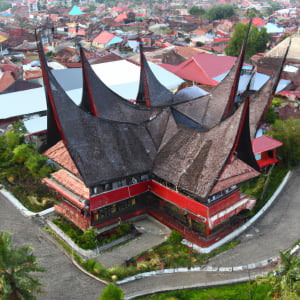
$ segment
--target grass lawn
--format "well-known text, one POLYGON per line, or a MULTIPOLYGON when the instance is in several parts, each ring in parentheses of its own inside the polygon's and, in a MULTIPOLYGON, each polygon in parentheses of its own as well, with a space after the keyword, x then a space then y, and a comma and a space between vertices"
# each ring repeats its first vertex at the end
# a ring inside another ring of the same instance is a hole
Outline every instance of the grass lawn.
POLYGON ((252 180, 241 185, 240 189, 242 193, 252 196, 257 199, 256 204, 253 209, 250 213, 250 217, 251 216, 255 215, 266 203, 272 196, 281 183, 288 171, 287 168, 280 164, 277 164, 269 175, 263 173, 258 177, 252 180))

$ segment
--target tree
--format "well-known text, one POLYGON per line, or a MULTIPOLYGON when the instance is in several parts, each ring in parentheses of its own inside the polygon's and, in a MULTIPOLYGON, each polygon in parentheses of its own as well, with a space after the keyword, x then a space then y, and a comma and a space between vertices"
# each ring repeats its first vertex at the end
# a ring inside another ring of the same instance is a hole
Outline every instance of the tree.
POLYGON ((204 14, 205 12, 205 11, 202 7, 192 6, 189 10, 189 14, 196 16, 199 16, 204 14))
POLYGON ((100 300, 122 300, 124 299, 124 295, 122 289, 111 283, 107 285, 103 291, 100 297, 100 300))
POLYGON ((278 148, 277 152, 284 164, 290 168, 294 167, 298 165, 300 161, 300 134, 299 136, 300 128, 300 120, 291 118, 287 120, 276 120, 272 127, 272 131, 268 131, 267 134, 275 139, 279 140, 283 143, 282 147, 278 148))
POLYGON ((135 22, 136 18, 136 16, 135 12, 131 11, 130 10, 127 14, 127 18, 126 22, 130 23, 135 22))
POLYGON ((258 10, 254 8, 250 8, 249 10, 248 8, 246 14, 248 18, 252 18, 257 17, 261 18, 262 17, 262 13, 258 11, 258 10))
POLYGON ((276 270, 268 273, 267 277, 259 280, 265 280, 270 284, 271 288, 269 295, 277 299, 287 300, 288 299, 292 300, 296 300, 300 298, 300 259, 295 253, 291 255, 289 251, 285 253, 280 251, 280 261, 281 259, 280 267, 276 270))
POLYGON ((12 7, 10 3, 6 1, 2 1, 4 0, 0 1, 0 11, 4 11, 12 7))
POLYGON ((278 2, 270 0, 268 0, 267 3, 268 3, 270 7, 267 10, 267 14, 270 15, 274 13, 276 11, 281 9, 281 4, 278 2))
POLYGON ((88 12, 92 12, 91 13, 95 11, 97 7, 93 4, 89 4, 88 8, 88 12))
POLYGON ((13 300, 36 299, 34 293, 40 293, 42 285, 37 278, 31 275, 32 272, 45 272, 45 270, 39 267, 39 262, 36 261, 36 257, 32 254, 32 250, 29 246, 13 247, 12 244, 11 234, 8 232, 0 232, 0 282, 2 286, 0 290, 0 298, 2 299, 13 300))
POLYGON ((234 15, 235 13, 234 8, 232 5, 224 4, 215 4, 208 10, 207 15, 209 19, 213 20, 226 19, 234 15))
MULTIPOLYGON (((264 27, 259 29, 255 26, 252 26, 250 32, 247 45, 246 53, 246 57, 248 58, 255 54, 260 52, 264 52, 267 46, 267 42, 269 41, 269 35, 264 27)), ((225 48, 226 55, 233 56, 239 56, 241 48, 246 35, 248 24, 237 23, 234 28, 234 32, 232 37, 229 42, 229 46, 225 48)))

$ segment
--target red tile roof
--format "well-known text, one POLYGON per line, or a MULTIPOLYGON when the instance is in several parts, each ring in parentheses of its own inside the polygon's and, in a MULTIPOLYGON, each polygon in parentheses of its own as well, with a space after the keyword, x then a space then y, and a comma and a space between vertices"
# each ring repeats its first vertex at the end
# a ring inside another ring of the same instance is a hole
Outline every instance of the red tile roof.
POLYGON ((76 177, 65 170, 63 169, 51 174, 51 176, 54 179, 69 190, 76 194, 77 195, 86 199, 89 199, 89 188, 86 187, 83 182, 76 177))
MULTIPOLYGON (((252 17, 252 24, 257 27, 260 27, 265 25, 266 23, 267 22, 263 21, 264 20, 258 17, 254 17, 253 19, 252 17)), ((243 23, 249 23, 250 20, 249 19, 245 19, 244 18, 243 23)))
POLYGON ((12 84, 16 81, 15 80, 13 76, 12 77, 11 72, 4 72, 4 73, 1 78, 0 81, 0 92, 4 91, 6 89, 12 84))
POLYGON ((72 28, 68 28, 68 32, 71 33, 75 33, 78 35, 84 36, 86 35, 86 31, 84 29, 80 28, 79 27, 77 32, 76 32, 76 28, 74 27, 70 27, 72 28))
POLYGON ((166 64, 162 65, 163 67, 171 72, 184 79, 206 85, 215 86, 219 83, 213 79, 213 78, 226 72, 230 70, 234 63, 237 57, 225 56, 218 56, 206 53, 202 53, 195 55, 179 65, 175 68, 172 66, 166 64))
POLYGON ((11 63, 6 63, 8 64, 1 64, 1 67, 0 65, 2 72, 16 72, 20 69, 17 66, 11 63))
POLYGON ((63 142, 60 141, 57 143, 42 154, 48 157, 69 171, 73 174, 79 177, 80 177, 79 171, 78 170, 72 159, 63 142))
POLYGON ((268 136, 264 135, 262 136, 261 136, 252 140, 252 144, 253 152, 255 155, 266 151, 275 149, 283 145, 283 143, 268 136))
POLYGON ((206 51, 196 48, 187 47, 181 46, 176 46, 174 50, 177 54, 187 59, 197 54, 203 53, 206 51))
POLYGON ((112 7, 110 11, 112 12, 116 11, 117 12, 121 12, 124 10, 122 8, 118 7, 113 7, 113 9, 112 7))
POLYGON ((194 56, 195 61, 200 65, 210 78, 212 78, 222 74, 230 70, 236 60, 236 57, 228 56, 218 56, 206 53, 202 53, 194 56))
POLYGON ((218 82, 210 78, 203 68, 202 68, 193 57, 185 62, 177 66, 173 66, 165 64, 162 66, 165 68, 171 72, 172 72, 181 78, 194 82, 195 82, 206 85, 213 86, 217 86, 218 82))
POLYGON ((115 37, 115 35, 107 31, 104 31, 102 32, 92 41, 95 42, 99 44, 106 44, 110 41, 115 37))
POLYGON ((121 22, 125 20, 126 18, 127 20, 127 15, 124 11, 124 13, 118 15, 114 20, 116 22, 121 22))
POLYGON ((38 70, 27 70, 23 73, 25 73, 25 79, 27 80, 34 79, 42 77, 42 70, 40 69, 36 69, 38 70))

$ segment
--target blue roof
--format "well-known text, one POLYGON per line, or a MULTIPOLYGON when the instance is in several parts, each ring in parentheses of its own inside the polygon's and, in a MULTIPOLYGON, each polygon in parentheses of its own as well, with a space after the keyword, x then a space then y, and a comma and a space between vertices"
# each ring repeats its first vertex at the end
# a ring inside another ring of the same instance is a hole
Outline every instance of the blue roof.
POLYGON ((69 11, 69 15, 79 15, 84 14, 78 6, 73 6, 70 12, 69 11))
POLYGON ((268 34, 269 33, 276 33, 285 32, 285 29, 283 27, 279 27, 275 24, 271 23, 267 23, 264 27, 266 28, 268 34))
POLYGON ((123 39, 117 36, 113 37, 105 46, 107 47, 113 44, 121 43, 123 40, 123 39))
POLYGON ((13 14, 9 13, 5 12, 7 13, 1 13, 0 15, 3 16, 8 16, 6 17, 10 16, 13 16, 13 14))

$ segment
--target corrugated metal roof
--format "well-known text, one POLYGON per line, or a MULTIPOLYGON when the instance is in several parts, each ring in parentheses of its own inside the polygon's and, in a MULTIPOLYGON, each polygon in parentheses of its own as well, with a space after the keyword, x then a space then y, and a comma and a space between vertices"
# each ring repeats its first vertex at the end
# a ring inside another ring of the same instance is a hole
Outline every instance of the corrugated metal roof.
POLYGON ((46 131, 47 129, 47 116, 44 116, 40 117, 27 120, 24 121, 24 125, 28 133, 28 135, 37 134, 35 133, 46 131))

